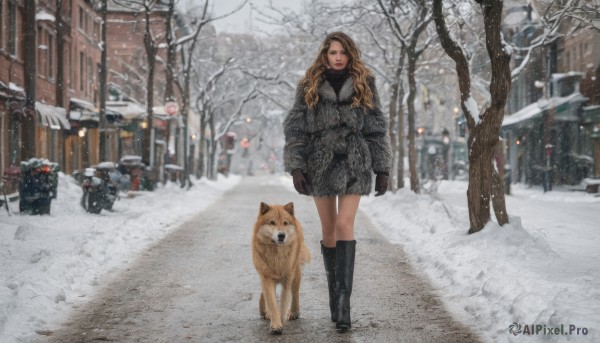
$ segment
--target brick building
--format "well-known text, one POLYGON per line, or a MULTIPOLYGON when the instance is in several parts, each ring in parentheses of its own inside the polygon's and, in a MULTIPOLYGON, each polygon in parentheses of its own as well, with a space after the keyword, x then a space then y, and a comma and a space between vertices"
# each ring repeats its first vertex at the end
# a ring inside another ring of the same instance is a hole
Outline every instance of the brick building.
MULTIPOLYGON (((0 174, 4 175, 20 163, 23 132, 22 123, 25 103, 24 74, 25 53, 34 50, 36 70, 35 81, 35 147, 33 151, 35 156, 57 162, 66 173, 98 162, 97 145, 98 138, 97 127, 98 116, 96 107, 97 97, 97 79, 100 56, 100 18, 92 0, 79 0, 61 1, 62 8, 57 12, 57 2, 50 0, 36 0, 34 13, 26 13, 25 8, 25 0, 0 0, 0 174), (35 45, 26 47, 24 38, 27 18, 35 17, 35 45), (84 107, 92 124, 73 119, 73 113, 84 107)), ((7 192, 16 191, 16 184, 11 181, 5 185, 7 192)))
MULTIPOLYGON (((24 83, 23 56, 22 24, 23 20, 22 5, 19 1, 3 1, 0 4, 0 119, 0 171, 3 176, 9 170, 10 166, 20 163, 20 146, 18 141, 9 133, 18 130, 17 123, 23 115, 22 109, 24 105, 25 95, 23 88, 24 83)), ((10 192, 15 190, 15 182, 5 184, 6 189, 10 192)))
MULTIPOLYGON (((532 55, 526 67, 513 82, 507 108, 508 114, 503 122, 502 135, 507 139, 509 160, 512 170, 512 180, 536 184, 546 183, 577 184, 587 177, 593 175, 600 176, 600 107, 597 103, 600 99, 600 35, 597 30, 585 28, 571 32, 579 23, 566 20, 561 23, 557 39, 539 48, 539 52, 532 55)), ((535 38, 543 33, 540 19, 545 11, 540 2, 530 1, 525 4, 519 1, 512 1, 512 7, 506 8, 505 37, 520 46, 529 46, 535 38)), ((512 60, 518 65, 523 58, 524 52, 515 51, 512 60)), ((598 6, 596 1, 581 6, 598 6)))
MULTIPOLYGON (((108 4, 107 35, 107 48, 108 80, 110 93, 109 100, 114 101, 112 108, 116 108, 117 103, 123 106, 123 101, 136 104, 143 103, 144 115, 127 115, 128 119, 120 132, 121 147, 124 154, 141 154, 141 143, 144 139, 145 129, 149 124, 147 120, 149 62, 144 40, 146 29, 145 11, 134 3, 123 7, 124 2, 117 2, 110 0, 108 4)), ((165 85, 164 81, 166 56, 165 41, 166 32, 165 19, 167 15, 167 7, 159 1, 152 6, 150 17, 150 31, 152 39, 151 46, 157 48, 157 61, 154 65, 153 100, 151 106, 159 106, 164 103, 165 85)), ((153 124, 155 138, 162 139, 165 135, 166 122, 156 118, 162 118, 155 110, 153 124)), ((163 145, 154 145, 154 156, 163 156, 163 145)), ((156 158, 154 165, 159 167, 163 158, 156 158)))
MULTIPOLYGON (((108 82, 116 85, 126 94, 130 97, 145 103, 147 98, 146 87, 148 72, 148 64, 147 55, 144 44, 144 34, 146 29, 145 16, 144 12, 139 8, 124 7, 111 0, 108 4, 107 34, 108 68, 108 82)), ((167 14, 167 7, 157 4, 152 7, 150 31, 153 41, 153 45, 159 47, 157 56, 161 61, 166 61, 165 36, 165 25, 164 18, 167 14)), ((155 82, 154 91, 154 105, 163 103, 164 97, 164 82, 155 82)), ((165 70, 165 64, 158 61, 155 66, 155 81, 164 80, 165 70)))

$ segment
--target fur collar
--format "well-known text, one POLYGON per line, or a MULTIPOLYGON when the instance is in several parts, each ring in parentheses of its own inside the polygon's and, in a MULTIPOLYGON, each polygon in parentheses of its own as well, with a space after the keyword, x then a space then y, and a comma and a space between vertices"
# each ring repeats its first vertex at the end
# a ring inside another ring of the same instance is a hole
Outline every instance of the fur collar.
POLYGON ((333 88, 328 81, 323 78, 321 84, 318 89, 319 97, 323 100, 329 100, 333 102, 346 102, 351 101, 354 94, 354 88, 353 79, 350 75, 344 83, 341 88, 339 92, 339 98, 337 97, 335 92, 333 88))

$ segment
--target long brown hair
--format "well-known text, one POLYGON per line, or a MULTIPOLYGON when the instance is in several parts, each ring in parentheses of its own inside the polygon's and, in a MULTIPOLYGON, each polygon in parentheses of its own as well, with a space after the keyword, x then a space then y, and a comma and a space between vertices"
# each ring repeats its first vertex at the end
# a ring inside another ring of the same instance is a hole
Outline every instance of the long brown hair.
POLYGON ((354 82, 355 95, 352 100, 352 107, 358 107, 363 106, 370 109, 374 108, 373 101, 373 94, 367 83, 367 77, 371 76, 371 72, 364 64, 360 57, 360 51, 352 39, 346 34, 342 32, 332 32, 326 36, 312 65, 308 68, 304 77, 300 82, 300 86, 305 88, 305 100, 307 104, 311 109, 315 107, 319 99, 318 90, 321 80, 322 75, 327 68, 327 53, 333 40, 341 43, 349 59, 347 67, 348 71, 354 82))

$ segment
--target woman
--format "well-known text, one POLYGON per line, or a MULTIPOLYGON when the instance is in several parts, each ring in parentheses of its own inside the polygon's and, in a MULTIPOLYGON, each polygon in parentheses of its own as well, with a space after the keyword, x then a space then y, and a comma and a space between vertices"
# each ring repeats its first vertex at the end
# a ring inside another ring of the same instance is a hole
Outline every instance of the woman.
POLYGON ((300 194, 313 196, 320 219, 322 228, 321 248, 328 282, 331 317, 339 331, 345 331, 351 327, 350 300, 352 289, 355 251, 354 222, 361 196, 370 194, 373 173, 377 174, 375 184, 376 197, 382 195, 387 191, 389 170, 391 166, 391 150, 388 133, 388 120, 381 110, 374 78, 361 60, 359 50, 351 38, 342 32, 333 32, 326 37, 316 58, 299 84, 293 109, 289 112, 283 124, 285 137, 284 158, 285 171, 292 173, 295 188, 300 194))

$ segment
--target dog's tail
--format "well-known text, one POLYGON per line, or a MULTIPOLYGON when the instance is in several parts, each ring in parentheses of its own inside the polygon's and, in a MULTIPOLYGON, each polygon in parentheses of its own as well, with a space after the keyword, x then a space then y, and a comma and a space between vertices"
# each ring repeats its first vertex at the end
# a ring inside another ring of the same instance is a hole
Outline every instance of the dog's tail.
POLYGON ((302 244, 301 248, 300 249, 300 255, 299 257, 300 261, 301 266, 310 262, 312 258, 311 253, 306 244, 302 244))

